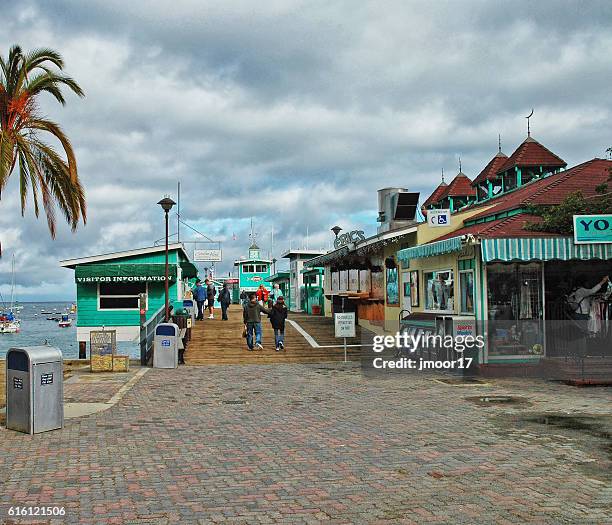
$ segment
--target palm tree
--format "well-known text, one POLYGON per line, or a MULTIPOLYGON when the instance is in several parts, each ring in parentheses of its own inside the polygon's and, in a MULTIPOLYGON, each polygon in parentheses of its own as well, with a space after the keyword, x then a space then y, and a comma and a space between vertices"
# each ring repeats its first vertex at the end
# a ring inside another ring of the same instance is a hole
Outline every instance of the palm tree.
POLYGON ((62 57, 52 49, 36 49, 24 54, 20 47, 16 45, 10 49, 6 61, 0 55, 0 195, 14 170, 18 166, 22 217, 25 211, 29 190, 31 191, 35 215, 39 216, 39 198, 45 212, 51 236, 55 238, 55 211, 57 205, 74 232, 80 220, 86 223, 86 207, 84 191, 78 176, 75 155, 71 144, 59 125, 39 115, 37 100, 42 93, 50 93, 60 104, 65 105, 62 87, 67 88, 82 98, 85 94, 73 79, 62 74, 64 63, 62 57), (46 141, 45 136, 57 140, 65 153, 65 159, 46 141))

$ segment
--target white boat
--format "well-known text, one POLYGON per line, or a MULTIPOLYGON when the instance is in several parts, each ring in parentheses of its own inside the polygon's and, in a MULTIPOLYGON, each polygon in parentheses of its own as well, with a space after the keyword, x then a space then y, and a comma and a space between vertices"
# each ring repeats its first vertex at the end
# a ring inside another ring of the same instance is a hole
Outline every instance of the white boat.
POLYGON ((10 308, 4 308, 0 316, 0 333, 16 333, 20 331, 20 320, 16 318, 13 312, 17 310, 20 310, 24 307, 20 306, 15 307, 14 295, 15 283, 15 257, 13 254, 12 261, 12 274, 11 297, 10 308))
POLYGON ((72 319, 70 318, 66 315, 62 315, 62 317, 60 321, 58 322, 58 326, 62 328, 66 328, 71 326, 72 324, 72 319))
POLYGON ((19 321, 0 321, 0 333, 18 333, 20 330, 20 325, 19 321))

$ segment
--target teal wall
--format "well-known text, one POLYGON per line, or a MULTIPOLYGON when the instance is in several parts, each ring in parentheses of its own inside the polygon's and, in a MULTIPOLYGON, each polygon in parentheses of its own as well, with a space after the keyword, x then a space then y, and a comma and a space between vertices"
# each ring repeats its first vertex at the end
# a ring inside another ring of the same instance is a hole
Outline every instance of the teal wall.
MULTIPOLYGON (((77 284, 77 306, 78 310, 77 322, 77 326, 82 327, 114 326, 138 326, 140 322, 139 310, 105 310, 99 311, 97 308, 98 297, 97 292, 98 287, 96 283, 87 283, 85 284, 77 284)), ((147 320, 158 310, 165 305, 165 290, 164 283, 148 283, 148 301, 147 320)), ((169 289, 169 295, 171 299, 176 297, 177 290, 176 283, 171 283, 169 289)))
POLYGON ((270 283, 264 280, 271 275, 270 270, 270 265, 267 261, 255 262, 245 262, 247 261, 239 263, 239 287, 241 290, 246 289, 250 289, 254 290, 259 287, 260 284, 264 284, 266 288, 270 288, 270 283), (267 268, 267 272, 244 273, 242 268, 246 265, 254 265, 256 264, 266 264, 267 268))
MULTIPOLYGON (((98 310, 98 283, 77 283, 77 307, 78 311, 77 322, 77 327, 122 326, 138 326, 140 322, 139 310, 98 310)), ((147 319, 151 318, 155 312, 165 305, 165 287, 163 282, 149 282, 148 287, 148 309, 146 315, 147 319)), ((161 252, 136 256, 116 258, 106 262, 98 262, 94 264, 106 264, 110 265, 122 263, 165 263, 165 253, 161 252)), ((189 260, 180 252, 175 250, 169 252, 169 265, 189 260)), ((174 303, 177 296, 177 281, 170 283, 169 290, 170 304, 174 303)))

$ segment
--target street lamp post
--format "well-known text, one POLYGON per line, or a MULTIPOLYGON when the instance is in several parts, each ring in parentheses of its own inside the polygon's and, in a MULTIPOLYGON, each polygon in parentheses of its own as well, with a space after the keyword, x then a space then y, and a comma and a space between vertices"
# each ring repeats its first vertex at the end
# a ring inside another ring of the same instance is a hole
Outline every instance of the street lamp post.
POLYGON ((169 227, 169 212, 176 203, 170 198, 167 196, 157 203, 161 206, 165 213, 165 322, 168 322, 169 318, 169 274, 168 249, 169 227))

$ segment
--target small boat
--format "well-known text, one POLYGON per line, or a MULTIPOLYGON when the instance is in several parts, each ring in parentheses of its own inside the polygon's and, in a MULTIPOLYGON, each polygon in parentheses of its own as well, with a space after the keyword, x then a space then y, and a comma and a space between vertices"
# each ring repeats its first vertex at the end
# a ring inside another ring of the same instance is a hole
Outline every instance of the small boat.
POLYGON ((0 321, 0 333, 18 333, 20 330, 20 323, 17 321, 0 321))
POLYGON ((55 316, 50 316, 52 317, 48 317, 45 319, 52 321, 59 322, 61 319, 59 317, 55 316))
POLYGON ((72 314, 76 313, 77 309, 77 307, 75 303, 72 303, 70 307, 69 313, 70 312, 72 314))
POLYGON ((62 315, 61 319, 58 323, 58 326, 62 328, 66 328, 71 326, 72 324, 72 319, 70 319, 68 315, 62 315))

